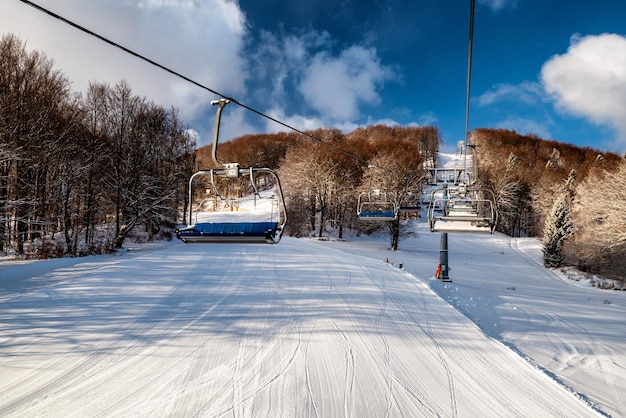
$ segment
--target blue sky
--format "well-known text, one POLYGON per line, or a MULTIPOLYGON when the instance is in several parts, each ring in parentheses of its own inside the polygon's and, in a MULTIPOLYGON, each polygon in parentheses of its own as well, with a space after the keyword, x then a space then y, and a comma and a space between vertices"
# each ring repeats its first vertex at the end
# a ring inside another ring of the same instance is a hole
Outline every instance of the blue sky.
MULTIPOLYGON (((334 126, 347 132, 369 124, 437 125, 448 148, 464 138, 465 106, 470 0, 413 1, 387 0, 202 0, 33 0, 40 5, 245 104, 303 130, 334 126)), ((476 0, 473 58, 469 128, 507 128, 545 138, 622 153, 626 151, 626 4, 622 0, 476 0)), ((214 112, 209 103, 217 97, 59 22, 17 0, 4 0, 0 6, 0 33, 16 32, 30 49, 43 50, 72 81, 74 90, 82 92, 91 80, 113 83, 123 78, 129 80, 134 92, 169 107, 174 104, 190 127, 198 133, 200 146, 210 141, 214 112)), ((224 113, 222 132, 224 139, 255 132, 274 132, 282 128, 240 107, 230 105, 224 113)))

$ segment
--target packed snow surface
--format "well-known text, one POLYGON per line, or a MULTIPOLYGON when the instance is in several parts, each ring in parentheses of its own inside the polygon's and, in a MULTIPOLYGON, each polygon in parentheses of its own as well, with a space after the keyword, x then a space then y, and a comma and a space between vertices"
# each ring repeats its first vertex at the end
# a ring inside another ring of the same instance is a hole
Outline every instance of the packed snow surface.
POLYGON ((0 416, 502 416, 568 416, 621 415, 624 410, 624 367, 626 363, 625 294, 588 287, 540 267, 537 241, 501 236, 450 236, 451 283, 441 283, 432 277, 438 259, 437 235, 420 226, 417 237, 402 240, 400 252, 389 253, 385 237, 323 242, 286 238, 278 245, 186 245, 177 241, 160 248, 128 251, 122 255, 75 259, 72 266, 62 259, 0 268, 0 416), (38 274, 30 278, 25 272, 31 270, 38 274))

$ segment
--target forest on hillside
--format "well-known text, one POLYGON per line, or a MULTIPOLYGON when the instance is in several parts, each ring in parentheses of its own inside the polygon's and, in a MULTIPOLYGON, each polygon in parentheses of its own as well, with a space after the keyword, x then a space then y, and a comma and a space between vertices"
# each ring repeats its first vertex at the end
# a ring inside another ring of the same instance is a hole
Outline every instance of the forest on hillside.
POLYGON ((499 231, 511 236, 535 236, 544 238, 544 244, 550 239, 549 232, 555 223, 571 225, 569 232, 562 239, 561 253, 553 267, 564 265, 574 266, 580 270, 622 280, 626 277, 626 217, 623 212, 626 201, 626 160, 615 154, 543 139, 530 135, 521 135, 513 131, 498 129, 477 129, 470 134, 470 141, 477 149, 480 183, 495 192, 499 214, 499 231))
MULTIPOLYGON (((304 135, 296 133, 286 133, 247 135, 219 145, 217 153, 220 161, 237 162, 246 167, 267 167, 277 170, 280 175, 286 201, 289 220, 286 233, 293 236, 311 236, 324 237, 327 229, 337 231, 339 238, 343 237, 344 230, 358 234, 388 228, 391 239, 391 248, 396 250, 401 235, 402 217, 387 223, 364 223, 357 220, 357 200, 360 193, 375 190, 383 190, 396 207, 413 205, 422 193, 425 162, 434 162, 441 141, 437 127, 390 127, 378 125, 358 129, 347 134, 335 129, 322 129, 308 132, 304 135)), ((198 149, 196 160, 198 169, 214 168, 211 155, 211 146, 198 149)))
POLYGON ((143 225, 149 237, 159 233, 163 227, 172 227, 177 219, 179 202, 185 197, 185 180, 191 174, 195 144, 186 132, 174 109, 166 109, 132 93, 131 87, 123 80, 114 86, 92 82, 86 95, 72 94, 69 82, 42 53, 27 51, 23 42, 13 35, 5 35, 0 40, 0 253, 14 252, 18 256, 52 257, 106 252, 119 248, 137 224, 143 225))
MULTIPOLYGON (((131 85, 122 80, 113 86, 93 81, 84 95, 71 92, 69 80, 40 52, 29 52, 17 37, 5 34, 0 41, 0 253, 39 257, 89 254, 115 250, 140 225, 147 239, 169 234, 194 202, 188 202, 188 180, 195 170, 213 168, 210 146, 198 149, 174 109, 166 109, 132 93, 131 85)), ((541 237, 549 251, 546 265, 553 267, 570 265, 587 272, 623 279, 626 275, 626 218, 622 212, 626 197, 626 161, 617 155, 499 129, 475 129, 470 136, 470 148, 476 151, 479 186, 494 191, 499 214, 497 230, 511 236, 541 237)), ((397 250, 407 219, 418 216, 415 212, 405 213, 392 222, 367 223, 357 220, 357 198, 362 192, 385 191, 396 207, 415 207, 422 193, 427 167, 436 167, 441 138, 437 127, 391 127, 379 125, 360 128, 348 133, 330 128, 301 133, 250 134, 219 144, 220 161, 237 162, 243 167, 266 167, 277 171, 281 177, 289 216, 287 235, 324 237, 329 230, 341 237, 347 232, 358 234, 388 229, 392 249, 397 250)), ((239 193, 250 192, 240 186, 239 193)))

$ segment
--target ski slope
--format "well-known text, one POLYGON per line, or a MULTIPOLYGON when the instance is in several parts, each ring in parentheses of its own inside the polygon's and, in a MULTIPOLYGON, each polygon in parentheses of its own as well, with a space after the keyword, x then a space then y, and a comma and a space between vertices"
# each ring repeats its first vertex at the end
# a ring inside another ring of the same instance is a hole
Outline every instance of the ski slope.
MULTIPOLYGON (((542 267, 540 241, 503 236, 449 234, 450 284, 433 279, 439 256, 439 234, 431 234, 425 221, 411 225, 415 234, 400 241, 400 251, 389 252, 387 235, 354 238, 344 241, 316 241, 286 237, 277 245, 232 244, 186 245, 178 241, 137 246, 114 255, 40 261, 0 263, 0 417, 164 416, 373 417, 559 416, 563 417, 626 416, 626 292, 603 291, 542 267)), ((264 198, 254 207, 243 202, 238 211, 193 215, 200 221, 234 218, 264 220, 275 206, 264 198)), ((454 164, 454 155, 443 164, 454 164)))
POLYGON ((401 240, 401 251, 389 253, 385 237, 323 242, 286 238, 278 245, 187 245, 177 242, 131 250, 120 255, 61 260, 6 266, 0 268, 0 416, 289 416, 575 416, 622 415, 625 358, 624 295, 578 285, 542 268, 536 261, 534 241, 495 237, 450 236, 451 284, 444 284, 432 278, 438 255, 438 234, 428 233, 425 225, 418 225, 418 237, 401 240))

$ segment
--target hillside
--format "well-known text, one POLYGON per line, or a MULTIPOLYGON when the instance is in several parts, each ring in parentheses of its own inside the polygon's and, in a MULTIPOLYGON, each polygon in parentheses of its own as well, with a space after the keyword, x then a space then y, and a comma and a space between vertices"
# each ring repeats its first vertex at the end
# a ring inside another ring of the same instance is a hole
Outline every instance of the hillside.
POLYGON ((470 141, 477 149, 479 178, 483 184, 493 189, 501 198, 500 204, 502 215, 498 230, 512 236, 541 236, 546 215, 550 208, 556 195, 572 170, 576 172, 576 179, 579 184, 583 182, 589 177, 594 177, 605 171, 614 171, 623 161, 619 155, 586 147, 580 147, 551 140, 546 140, 530 135, 522 135, 512 131, 501 129, 475 129, 470 136, 470 141))
POLYGON ((626 276, 626 221, 623 215, 623 204, 626 200, 626 160, 615 154, 588 148, 584 148, 499 129, 478 129, 472 132, 471 139, 478 152, 479 176, 482 185, 491 188, 496 194, 499 212, 498 230, 512 236, 544 236, 544 228, 554 205, 567 193, 567 211, 574 225, 574 234, 567 239, 562 250, 563 265, 574 266, 587 272, 607 276, 623 283, 626 276))

